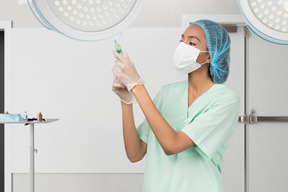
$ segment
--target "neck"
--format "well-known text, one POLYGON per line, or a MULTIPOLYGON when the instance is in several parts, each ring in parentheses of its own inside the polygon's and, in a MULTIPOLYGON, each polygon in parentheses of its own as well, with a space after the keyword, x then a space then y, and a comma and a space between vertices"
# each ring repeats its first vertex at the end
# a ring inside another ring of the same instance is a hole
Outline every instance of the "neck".
POLYGON ((209 74, 208 66, 206 67, 205 68, 204 66, 199 69, 193 72, 188 74, 189 92, 189 94, 191 94, 195 96, 200 95, 201 95, 211 88, 215 83, 212 80, 209 74))

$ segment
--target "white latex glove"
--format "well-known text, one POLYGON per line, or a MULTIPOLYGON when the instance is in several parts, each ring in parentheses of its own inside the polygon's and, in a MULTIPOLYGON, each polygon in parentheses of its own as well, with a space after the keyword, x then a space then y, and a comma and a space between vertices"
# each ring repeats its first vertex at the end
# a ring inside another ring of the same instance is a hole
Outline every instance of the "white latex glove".
POLYGON ((130 91, 134 86, 139 85, 144 83, 137 72, 135 67, 130 60, 126 52, 124 52, 121 54, 120 54, 115 51, 114 50, 113 54, 115 57, 116 58, 115 65, 112 69, 112 71, 115 77, 130 91))
POLYGON ((113 84, 112 89, 116 95, 117 94, 120 97, 121 101, 127 104, 132 104, 135 100, 136 102, 136 100, 132 92, 129 92, 125 86, 118 80, 115 77, 113 84))

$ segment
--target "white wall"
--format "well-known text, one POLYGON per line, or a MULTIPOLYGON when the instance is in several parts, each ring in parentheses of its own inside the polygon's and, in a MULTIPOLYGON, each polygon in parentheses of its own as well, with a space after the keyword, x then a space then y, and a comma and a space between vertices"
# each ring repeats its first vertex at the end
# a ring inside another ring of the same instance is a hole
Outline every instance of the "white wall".
MULTIPOLYGON (((40 126, 36 125, 35 138, 36 148, 40 149, 36 157, 36 172, 67 173, 124 173, 143 172, 143 163, 131 164, 126 157, 122 138, 120 101, 111 89, 113 78, 111 70, 114 64, 112 53, 114 46, 112 39, 93 43, 87 43, 70 40, 55 33, 44 29, 19 29, 12 30, 12 34, 11 99, 11 105, 5 109, 12 113, 22 112, 26 111, 30 117, 36 117, 38 112, 42 112, 45 118, 60 118, 58 122, 40 126)), ((137 67, 141 76, 145 81, 152 98, 160 88, 167 83, 182 79, 174 69, 172 59, 174 50, 179 41, 182 31, 178 29, 167 29, 127 29, 117 40, 122 44, 122 48, 127 51, 137 67)), ((21 173, 28 171, 29 149, 29 129, 20 125, 12 125, 12 172, 21 173)), ((136 125, 145 119, 136 104, 136 125)))

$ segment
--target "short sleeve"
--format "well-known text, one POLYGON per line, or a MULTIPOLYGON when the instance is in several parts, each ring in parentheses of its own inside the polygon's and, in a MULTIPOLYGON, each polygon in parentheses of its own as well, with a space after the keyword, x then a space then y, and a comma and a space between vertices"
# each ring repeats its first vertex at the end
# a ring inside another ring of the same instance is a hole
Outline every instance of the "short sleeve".
POLYGON ((139 137, 139 138, 147 144, 148 144, 148 140, 150 127, 146 119, 138 126, 137 130, 139 137))
POLYGON ((238 121, 239 109, 239 103, 240 103, 238 95, 234 94, 219 100, 204 112, 195 118, 193 121, 186 125, 182 131, 197 145, 196 150, 206 159, 211 159, 216 152, 221 148, 221 146, 226 144, 234 131, 236 125, 238 121))
MULTIPOLYGON (((151 129, 149 124, 147 120, 146 119, 137 127, 137 131, 140 139, 144 141, 144 142, 148 144, 149 133, 150 129, 151 129)), ((164 100, 165 95, 167 95, 167 91, 169 87, 170 86, 163 86, 158 92, 154 98, 153 101, 154 104, 159 111, 161 113, 160 109, 159 109, 162 104, 164 100)))

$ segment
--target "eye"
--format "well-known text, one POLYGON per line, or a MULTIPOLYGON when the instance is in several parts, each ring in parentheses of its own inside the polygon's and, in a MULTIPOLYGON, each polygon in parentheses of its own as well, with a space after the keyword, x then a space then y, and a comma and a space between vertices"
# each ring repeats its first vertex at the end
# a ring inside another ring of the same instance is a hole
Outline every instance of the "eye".
POLYGON ((180 42, 183 42, 181 39, 180 42))
POLYGON ((193 46, 196 45, 195 43, 191 42, 189 42, 189 45, 193 46))

